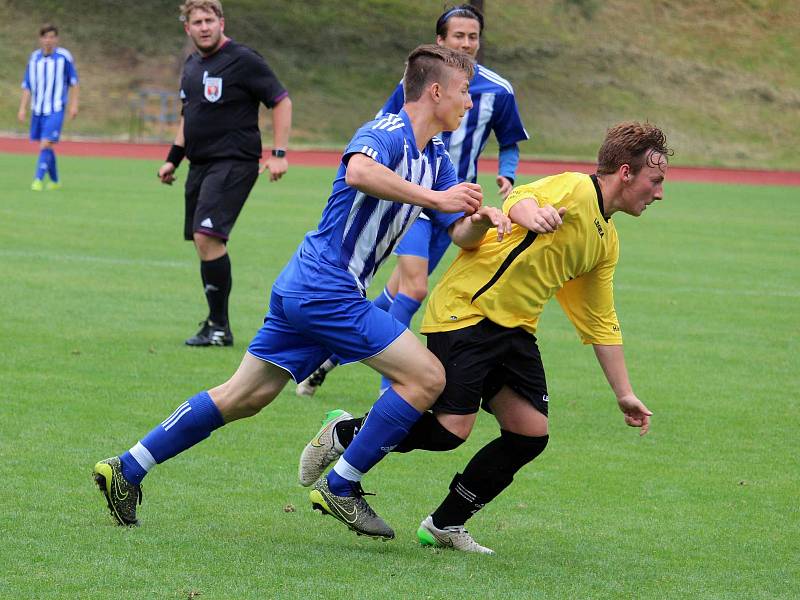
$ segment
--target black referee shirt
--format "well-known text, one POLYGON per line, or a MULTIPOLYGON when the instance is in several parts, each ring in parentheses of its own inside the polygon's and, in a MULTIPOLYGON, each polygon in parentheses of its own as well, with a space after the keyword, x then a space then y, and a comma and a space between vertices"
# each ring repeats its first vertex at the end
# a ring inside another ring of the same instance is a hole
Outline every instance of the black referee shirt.
POLYGON ((262 56, 247 46, 228 40, 225 45, 211 56, 203 57, 195 52, 187 58, 183 70, 181 82, 181 93, 186 155, 192 163, 203 163, 219 159, 260 160, 262 149, 258 121, 259 101, 271 108, 288 94, 262 56))

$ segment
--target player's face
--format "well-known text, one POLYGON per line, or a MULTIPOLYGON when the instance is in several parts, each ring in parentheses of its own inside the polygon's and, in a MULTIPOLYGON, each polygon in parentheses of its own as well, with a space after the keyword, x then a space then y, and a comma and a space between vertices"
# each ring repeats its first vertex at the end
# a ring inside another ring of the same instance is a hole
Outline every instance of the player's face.
POLYGON ((437 36, 437 43, 448 48, 464 52, 475 58, 480 47, 480 23, 475 19, 460 17, 451 17, 447 22, 447 32, 445 37, 437 36))
POLYGON ((640 216, 647 206, 655 201, 663 199, 663 184, 668 166, 666 158, 658 152, 650 151, 643 167, 636 175, 631 175, 629 180, 623 179, 622 201, 621 211, 634 216, 640 216))
POLYGON ((202 54, 210 54, 217 50, 222 43, 224 28, 224 18, 219 18, 214 12, 201 9, 194 9, 188 16, 184 26, 186 33, 191 39, 198 51, 202 54))
POLYGON ((464 72, 458 69, 447 67, 449 77, 446 83, 440 87, 441 98, 437 108, 437 116, 443 123, 442 131, 452 131, 457 130, 464 115, 473 105, 469 89, 469 80, 464 72))
POLYGON ((50 30, 40 37, 40 45, 45 55, 50 55, 58 45, 58 37, 56 33, 50 30))

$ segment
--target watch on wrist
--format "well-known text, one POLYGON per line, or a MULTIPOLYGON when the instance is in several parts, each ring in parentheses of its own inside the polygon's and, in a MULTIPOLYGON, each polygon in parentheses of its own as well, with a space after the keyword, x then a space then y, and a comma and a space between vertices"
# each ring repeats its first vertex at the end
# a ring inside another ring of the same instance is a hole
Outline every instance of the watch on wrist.
POLYGON ((284 149, 272 149, 271 151, 271 155, 275 157, 282 158, 286 157, 286 150, 284 149))

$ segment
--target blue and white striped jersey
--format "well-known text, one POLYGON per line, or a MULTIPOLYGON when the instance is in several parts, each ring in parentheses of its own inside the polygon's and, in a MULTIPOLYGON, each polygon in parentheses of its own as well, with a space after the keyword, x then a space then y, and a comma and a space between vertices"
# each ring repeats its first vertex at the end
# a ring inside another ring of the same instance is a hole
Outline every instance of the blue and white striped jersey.
MULTIPOLYGON (((470 83, 470 93, 474 106, 466 113, 458 129, 452 132, 443 132, 440 137, 445 144, 457 171, 459 181, 475 182, 477 177, 477 161, 487 141, 490 131, 494 132, 500 147, 508 146, 529 138, 520 117, 511 83, 484 66, 477 64, 473 78, 470 83)), ((402 80, 378 114, 395 113, 401 109, 404 103, 402 80)))
POLYGON ((33 115, 48 115, 62 111, 66 108, 69 87, 73 86, 78 84, 78 76, 71 53, 66 49, 58 47, 49 55, 44 55, 41 49, 34 51, 30 56, 24 76, 21 87, 30 91, 31 95, 31 110, 33 115))
MULTIPOLYGON (((389 114, 364 124, 350 141, 343 155, 332 189, 317 230, 307 234, 293 257, 275 282, 274 289, 283 296, 298 297, 359 294, 363 296, 378 268, 390 255, 402 236, 424 209, 418 206, 376 198, 347 185, 345 179, 347 161, 355 153, 365 154, 410 182, 432 190, 445 190, 458 183, 455 171, 443 143, 435 136, 420 153, 417 148, 410 120, 404 110, 397 114, 389 114)), ((464 214, 447 214, 430 210, 431 219, 447 228, 464 214)))

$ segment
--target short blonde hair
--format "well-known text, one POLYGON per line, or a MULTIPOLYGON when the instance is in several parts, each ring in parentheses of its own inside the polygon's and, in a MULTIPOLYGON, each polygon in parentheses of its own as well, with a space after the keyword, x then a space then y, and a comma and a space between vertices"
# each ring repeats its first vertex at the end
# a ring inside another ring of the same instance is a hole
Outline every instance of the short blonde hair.
POLYGON ((192 11, 197 10, 203 10, 209 12, 213 12, 219 18, 223 18, 223 11, 221 3, 219 0, 187 0, 179 7, 181 14, 181 21, 187 21, 192 11))

